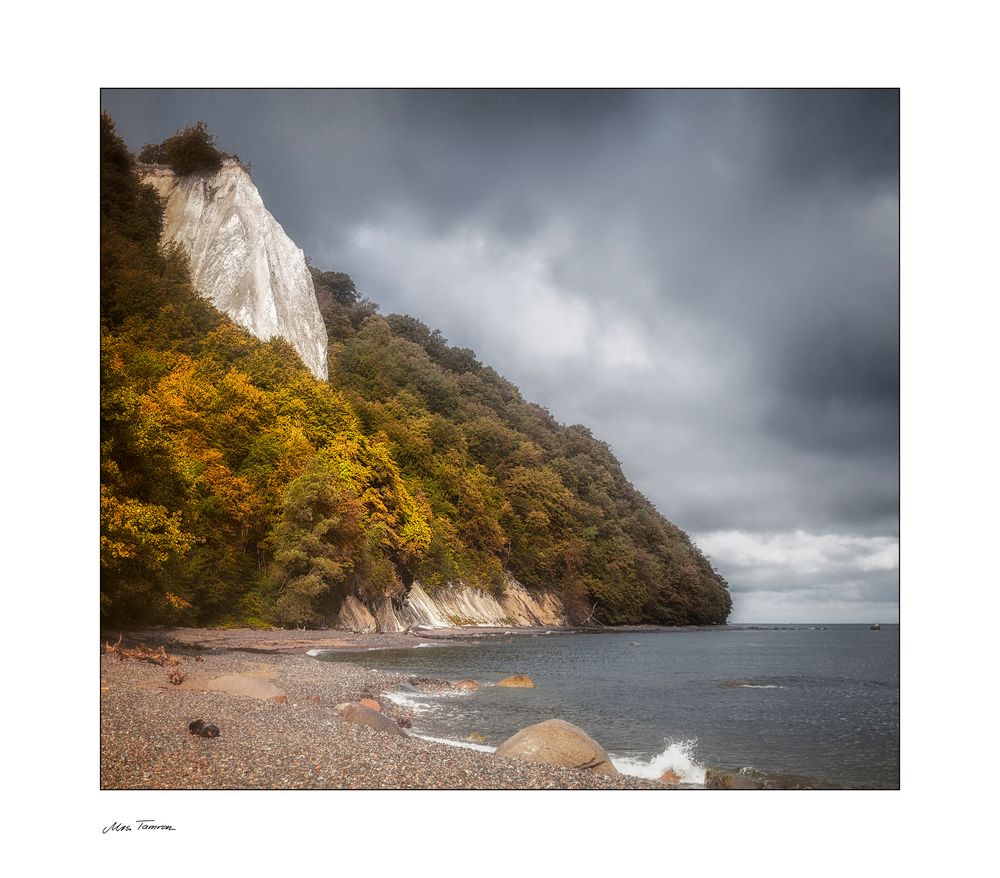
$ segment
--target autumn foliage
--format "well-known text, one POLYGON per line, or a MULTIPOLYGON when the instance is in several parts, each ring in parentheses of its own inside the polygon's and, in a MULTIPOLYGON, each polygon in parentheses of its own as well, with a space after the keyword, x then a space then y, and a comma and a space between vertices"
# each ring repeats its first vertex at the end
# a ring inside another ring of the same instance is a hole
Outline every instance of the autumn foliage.
POLYGON ((109 117, 101 120, 101 601, 105 621, 238 625, 318 625, 330 622, 348 592, 372 603, 387 597, 399 599, 414 578, 432 590, 458 580, 500 592, 507 577, 558 591, 575 613, 613 623, 649 621, 680 624, 723 622, 731 605, 725 583, 679 529, 663 519, 626 480, 610 449, 582 427, 560 427, 544 409, 524 401, 515 386, 411 317, 382 316, 343 273, 313 271, 330 342, 330 383, 315 379, 283 341, 261 342, 243 331, 195 293, 184 252, 158 244, 163 211, 152 189, 142 184, 109 117))

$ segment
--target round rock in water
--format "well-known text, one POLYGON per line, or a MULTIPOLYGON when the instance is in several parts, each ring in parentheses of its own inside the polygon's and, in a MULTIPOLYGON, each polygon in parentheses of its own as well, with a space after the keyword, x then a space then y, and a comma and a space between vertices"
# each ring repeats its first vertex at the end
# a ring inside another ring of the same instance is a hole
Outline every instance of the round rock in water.
POLYGON ((588 770, 607 775, 616 776, 618 772, 601 746, 581 729, 563 720, 551 719, 523 729, 502 743, 496 751, 496 755, 582 770, 588 770))
POLYGON ((534 688, 535 684, 532 678, 526 675, 513 675, 499 681, 496 685, 499 687, 520 688, 534 688))

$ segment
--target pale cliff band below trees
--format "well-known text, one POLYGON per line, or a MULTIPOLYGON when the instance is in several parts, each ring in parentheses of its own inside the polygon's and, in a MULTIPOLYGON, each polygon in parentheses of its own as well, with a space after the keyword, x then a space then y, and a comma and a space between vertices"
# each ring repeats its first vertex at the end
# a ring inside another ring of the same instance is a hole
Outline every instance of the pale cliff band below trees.
POLYGON ((145 165, 139 167, 143 180, 154 186, 164 202, 163 242, 181 244, 191 260, 192 277, 198 291, 220 310, 263 342, 277 336, 290 342, 314 376, 325 380, 328 376, 326 332, 303 251, 296 246, 265 207, 246 169, 235 159, 226 159, 219 171, 209 176, 193 174, 178 178, 169 167, 145 165))
POLYGON ((458 626, 507 627, 564 626, 572 623, 559 597, 547 592, 530 593, 516 581, 510 580, 499 599, 479 589, 463 586, 438 589, 430 596, 414 581, 401 606, 395 606, 390 598, 385 598, 375 609, 374 614, 352 594, 346 597, 340 609, 338 627, 363 633, 376 632, 400 632, 412 628, 445 628, 458 626))

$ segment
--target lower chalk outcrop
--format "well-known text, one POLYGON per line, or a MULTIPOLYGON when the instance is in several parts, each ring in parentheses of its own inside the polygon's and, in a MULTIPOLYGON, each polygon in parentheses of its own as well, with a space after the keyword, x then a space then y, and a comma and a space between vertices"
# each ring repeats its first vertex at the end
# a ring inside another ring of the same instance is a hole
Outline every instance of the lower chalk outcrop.
POLYGON ((371 633, 376 631, 377 627, 376 620, 366 606, 354 595, 348 595, 343 601, 339 615, 339 627, 360 633, 371 633))
POLYGON ((403 632, 410 628, 491 627, 563 626, 571 624, 562 601, 555 595, 545 592, 530 592, 515 580, 509 580, 502 596, 496 597, 482 590, 464 585, 445 587, 429 593, 417 582, 413 582, 400 606, 386 597, 371 611, 353 595, 345 598, 339 614, 338 627, 356 631, 403 632))

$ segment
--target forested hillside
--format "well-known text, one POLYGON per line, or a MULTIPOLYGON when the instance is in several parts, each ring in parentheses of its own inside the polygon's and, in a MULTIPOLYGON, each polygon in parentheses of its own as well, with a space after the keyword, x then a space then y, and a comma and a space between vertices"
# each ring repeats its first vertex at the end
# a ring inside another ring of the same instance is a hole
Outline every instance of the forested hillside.
POLYGON ((381 314, 344 273, 311 270, 329 341, 329 383, 314 379, 287 342, 259 342, 196 295, 183 251, 159 246, 163 210, 154 190, 140 182, 133 160, 107 116, 101 117, 101 602, 104 621, 203 624, 329 624, 347 593, 370 603, 389 595, 399 600, 415 579, 429 592, 460 581, 497 593, 508 577, 559 593, 573 617, 615 624, 647 621, 673 624, 725 622, 731 605, 725 583, 682 531, 663 519, 629 483, 608 447, 580 426, 560 427, 545 409, 525 401, 510 382, 412 317, 381 314))

